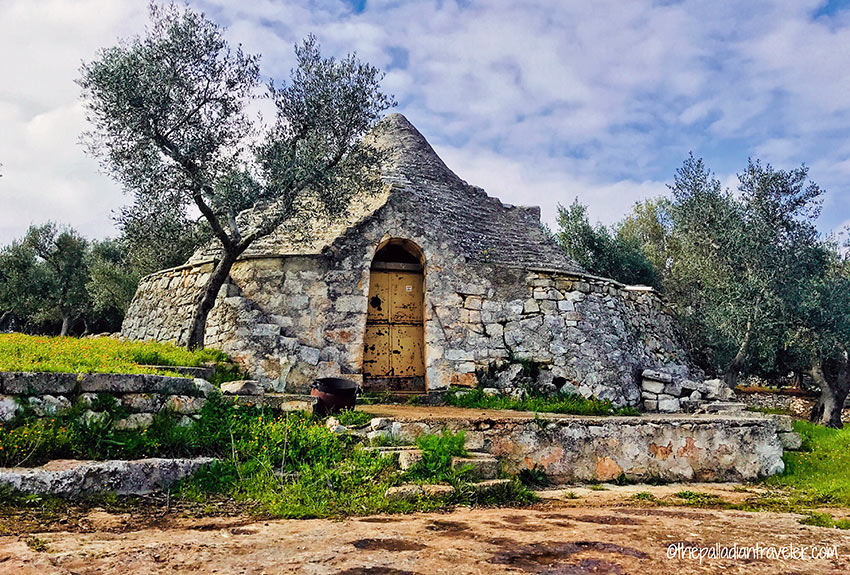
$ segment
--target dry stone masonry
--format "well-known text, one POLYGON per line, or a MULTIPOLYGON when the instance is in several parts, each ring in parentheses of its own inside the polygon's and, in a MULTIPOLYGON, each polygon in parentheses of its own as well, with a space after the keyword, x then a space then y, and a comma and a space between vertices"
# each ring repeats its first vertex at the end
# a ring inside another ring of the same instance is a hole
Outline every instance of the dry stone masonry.
POLYGON ((186 424, 200 411, 210 394, 220 392, 206 380, 148 374, 58 373, 0 372, 0 423, 12 420, 22 408, 29 407, 39 417, 49 416, 79 404, 89 409, 82 415, 87 418, 103 418, 103 413, 95 410, 104 394, 112 398, 130 415, 114 424, 117 429, 132 429, 148 427, 157 413, 168 411, 182 416, 186 424))
MULTIPOLYGON (((539 209, 505 205, 453 174, 414 127, 397 113, 383 120, 366 141, 387 155, 384 192, 355 199, 342 221, 326 222, 297 217, 279 231, 248 250, 234 266, 229 280, 223 287, 207 323, 206 344, 227 352, 270 390, 303 392, 318 377, 339 376, 362 381, 370 270, 376 251, 390 240, 403 240, 417 246, 424 258, 423 345, 427 392, 440 393, 452 385, 471 386, 481 384, 484 376, 532 363, 539 372, 538 388, 551 391, 565 389, 627 405, 641 405, 640 373, 645 369, 688 364, 674 322, 656 293, 648 288, 627 286, 589 275, 569 259, 541 227, 539 209)), ((121 330, 127 339, 182 342, 186 339, 194 300, 206 281, 217 253, 213 245, 199 250, 186 265, 143 278, 121 330)), ((516 389, 510 380, 502 388, 516 389)), ((263 217, 261 208, 251 217, 263 217)))

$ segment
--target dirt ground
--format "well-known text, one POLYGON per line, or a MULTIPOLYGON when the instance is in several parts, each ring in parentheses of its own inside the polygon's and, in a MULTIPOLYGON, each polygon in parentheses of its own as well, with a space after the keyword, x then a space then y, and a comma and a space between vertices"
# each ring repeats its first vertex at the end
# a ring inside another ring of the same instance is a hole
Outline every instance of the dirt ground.
POLYGON ((613 486, 604 491, 582 488, 548 491, 543 502, 523 509, 457 509, 452 512, 354 518, 343 520, 258 520, 242 515, 213 518, 190 518, 178 509, 147 519, 95 509, 69 522, 52 522, 44 533, 23 521, 20 532, 0 537, 0 573, 17 575, 162 573, 227 574, 389 575, 486 574, 576 575, 609 573, 649 575, 679 573, 816 574, 850 574, 850 531, 801 525, 797 515, 702 509, 672 505, 675 493, 684 488, 717 494, 730 501, 741 500, 749 494, 731 485, 613 486), (811 545, 838 554, 829 558, 724 558, 698 557, 715 549, 715 543, 728 548, 760 545, 776 553, 811 545), (629 497, 640 491, 653 492, 662 505, 640 505, 629 497), (693 557, 674 556, 693 547, 693 557))

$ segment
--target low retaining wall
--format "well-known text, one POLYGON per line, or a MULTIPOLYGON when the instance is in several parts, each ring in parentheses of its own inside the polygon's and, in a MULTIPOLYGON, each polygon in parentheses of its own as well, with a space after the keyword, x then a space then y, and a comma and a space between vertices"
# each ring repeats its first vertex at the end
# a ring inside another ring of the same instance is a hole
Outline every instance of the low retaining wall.
POLYGON ((155 458, 126 461, 122 460, 100 461, 56 460, 36 468, 0 468, 0 485, 10 488, 22 493, 50 494, 55 496, 76 497, 97 493, 110 492, 119 495, 143 495, 164 490, 180 480, 190 476, 202 466, 214 462, 214 458, 202 457, 189 459, 167 459, 155 458))
POLYGON ((0 372, 0 423, 10 421, 24 406, 28 406, 39 416, 49 416, 78 403, 87 408, 96 409, 99 395, 108 393, 131 415, 115 424, 118 429, 132 429, 149 425, 156 413, 167 410, 187 417, 198 413, 205 403, 208 395, 219 391, 206 380, 147 374, 112 374, 98 373, 84 374, 66 373, 0 372))
POLYGON ((414 420, 399 418, 388 429, 404 439, 412 439, 423 433, 438 433, 442 428, 467 431, 467 448, 485 451, 500 458, 507 472, 516 472, 522 469, 539 467, 555 482, 608 481, 624 475, 632 480, 697 481, 739 481, 768 476, 784 470, 781 434, 791 433, 791 418, 750 416, 694 416, 574 417, 503 418, 483 416, 475 419, 435 418, 414 420))

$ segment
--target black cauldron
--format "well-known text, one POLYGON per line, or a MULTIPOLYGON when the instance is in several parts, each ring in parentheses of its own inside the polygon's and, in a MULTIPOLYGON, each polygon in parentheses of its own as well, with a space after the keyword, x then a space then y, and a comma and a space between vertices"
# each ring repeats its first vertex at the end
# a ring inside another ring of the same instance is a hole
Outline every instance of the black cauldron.
POLYGON ((329 378, 320 378, 316 380, 311 389, 310 395, 319 398, 314 411, 319 415, 329 415, 347 409, 354 409, 356 402, 356 395, 359 386, 357 382, 341 378, 327 377, 329 378))

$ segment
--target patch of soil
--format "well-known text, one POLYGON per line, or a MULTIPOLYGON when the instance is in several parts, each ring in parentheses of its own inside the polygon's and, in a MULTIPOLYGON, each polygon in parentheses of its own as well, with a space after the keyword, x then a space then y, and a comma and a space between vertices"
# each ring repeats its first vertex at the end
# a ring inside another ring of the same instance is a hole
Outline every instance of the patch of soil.
POLYGON ((609 516, 587 515, 582 515, 580 516, 573 516, 572 519, 580 522, 591 523, 595 523, 607 525, 637 525, 642 523, 630 517, 620 517, 608 515, 609 516))
POLYGON ((420 543, 398 539, 382 539, 368 538, 358 540, 351 543, 356 549, 373 550, 379 550, 399 552, 402 551, 418 551, 426 548, 427 546, 420 543))
POLYGON ((426 529, 433 531, 456 533, 470 530, 470 526, 467 524, 462 522, 445 520, 434 520, 431 524, 426 526, 426 529))
POLYGON ((364 517, 362 518, 358 518, 358 521, 362 522, 371 523, 391 523, 397 520, 396 518, 390 517, 364 517))
MULTIPOLYGON (((526 572, 544 575, 570 573, 567 569, 580 568, 580 563, 568 563, 567 560, 576 554, 586 551, 592 551, 608 554, 615 554, 638 559, 646 558, 647 554, 638 550, 611 543, 592 541, 578 541, 576 542, 548 543, 525 545, 495 553, 490 559, 490 563, 508 565, 522 570, 526 572)), ((594 567, 594 563, 588 563, 586 567, 594 567)), ((609 562, 611 566, 620 567, 616 564, 609 562)), ((593 571, 572 571, 578 573, 593 571)))
POLYGON ((614 512, 628 515, 647 516, 655 516, 675 518, 700 519, 705 519, 712 516, 706 513, 683 510, 648 508, 619 508, 613 510, 614 512))
POLYGON ((516 509, 458 507, 450 513, 416 513, 379 516, 380 522, 353 518, 338 520, 264 520, 248 515, 191 517, 204 509, 171 506, 131 508, 126 504, 84 510, 46 507, 40 512, 0 507, 0 517, 11 530, 24 535, 0 535, 0 574, 31 575, 66 575, 70 573, 96 573, 104 575, 187 573, 202 575, 267 572, 282 575, 427 575, 440 573, 454 575, 598 575, 602 573, 652 575, 704 575, 709 572, 730 575, 774 575, 779 572, 806 575, 845 575, 850 572, 850 531, 799 524, 800 515, 785 513, 749 513, 718 509, 693 510, 670 506, 625 508, 630 492, 611 502, 582 505, 582 500, 557 501, 516 509), (806 560, 786 559, 739 560, 732 558, 707 559, 703 562, 667 556, 670 545, 685 541, 688 547, 777 545, 836 546, 838 557, 806 560), (639 527, 577 520, 582 516, 630 518, 641 521, 639 527), (34 537, 45 545, 40 553, 26 544, 34 537), (24 523, 15 523, 16 514, 23 516, 24 523))
POLYGON ((339 572, 333 575, 417 575, 416 573, 409 571, 396 569, 389 567, 383 567, 378 566, 374 567, 353 567, 339 572))

